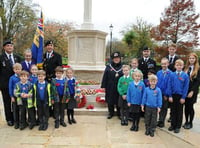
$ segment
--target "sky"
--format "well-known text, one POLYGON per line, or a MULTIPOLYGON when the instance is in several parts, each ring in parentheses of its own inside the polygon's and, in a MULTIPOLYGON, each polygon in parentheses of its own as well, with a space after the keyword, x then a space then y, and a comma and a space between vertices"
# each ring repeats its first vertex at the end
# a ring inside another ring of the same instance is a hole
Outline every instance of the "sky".
MULTIPOLYGON (((112 33, 114 38, 122 39, 121 31, 126 29, 127 27, 136 22, 137 18, 141 18, 147 22, 158 26, 161 15, 165 8, 169 6, 171 0, 92 0, 92 22, 94 25, 94 29, 103 31, 109 34, 110 32, 109 27, 111 23, 113 25, 113 29, 112 33)), ((77 24, 77 29, 80 29, 81 24, 83 23, 84 5, 84 0, 33 0, 33 2, 39 4, 42 9, 44 14, 45 20, 51 19, 52 20, 73 22, 77 24)), ((196 9, 196 13, 200 13, 200 0, 194 0, 195 7, 196 9)), ((198 21, 200 24, 200 19, 198 21)), ((108 34, 107 38, 110 36, 108 34)))

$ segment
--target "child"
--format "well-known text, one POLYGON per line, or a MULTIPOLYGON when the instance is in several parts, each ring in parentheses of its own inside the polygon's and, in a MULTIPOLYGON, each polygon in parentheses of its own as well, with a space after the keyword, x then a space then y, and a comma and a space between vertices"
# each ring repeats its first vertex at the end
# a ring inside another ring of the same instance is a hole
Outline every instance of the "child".
POLYGON ((37 74, 38 70, 37 66, 34 64, 32 65, 30 70, 31 74, 29 78, 29 81, 33 84, 35 84, 38 80, 37 74))
POLYGON ((19 75, 20 79, 20 83, 19 81, 15 86, 14 93, 17 98, 17 104, 19 107, 19 120, 20 130, 22 130, 26 128, 28 124, 27 125, 26 118, 26 111, 28 107, 28 113, 30 120, 30 129, 32 129, 34 125, 35 122, 32 110, 33 105, 32 96, 32 86, 30 82, 28 80, 29 73, 28 72, 23 70, 24 71, 21 71, 19 75))
POLYGON ((28 50, 25 50, 24 55, 25 59, 22 63, 21 61, 22 67, 22 69, 30 73, 31 72, 30 69, 31 71, 31 66, 36 63, 32 60, 32 53, 30 49, 26 49, 28 50))
POLYGON ((49 106, 51 106, 52 96, 51 91, 52 93, 52 88, 50 84, 49 83, 45 81, 46 74, 44 70, 39 70, 37 75, 38 77, 38 81, 34 84, 33 89, 33 97, 35 108, 36 106, 38 111, 39 125, 40 123, 38 130, 47 130, 48 128, 49 109, 49 106))
POLYGON ((121 125, 128 125, 128 117, 129 113, 127 103, 126 96, 129 83, 133 80, 132 79, 129 75, 130 71, 130 66, 128 65, 124 65, 122 66, 123 74, 125 74, 121 77, 120 78, 118 82, 117 88, 120 95, 118 105, 120 107, 121 121, 121 125))
POLYGON ((129 87, 128 85, 127 98, 128 106, 130 107, 130 111, 132 116, 132 119, 133 123, 131 128, 129 129, 132 131, 138 131, 139 129, 140 112, 141 110, 140 106, 142 102, 142 97, 145 87, 145 86, 142 80, 141 79, 143 78, 143 74, 138 70, 137 70, 132 73, 133 82, 130 82, 129 87))
POLYGON ((162 105, 162 94, 160 88, 159 89, 156 85, 157 83, 157 76, 155 75, 150 75, 148 79, 149 79, 150 85, 150 86, 145 88, 144 94, 142 99, 142 103, 141 105, 143 113, 144 111, 144 104, 145 106, 145 124, 146 130, 145 135, 151 135, 149 136, 154 137, 154 133, 156 128, 157 118, 157 113, 159 113, 162 105))
POLYGON ((190 53, 188 57, 187 62, 185 68, 185 72, 187 72, 187 73, 190 78, 188 93, 188 94, 185 100, 185 121, 186 119, 184 126, 183 124, 184 129, 191 129, 193 126, 193 121, 195 113, 194 106, 197 100, 197 96, 199 91, 200 79, 200 73, 199 64, 198 55, 195 53, 190 53))
POLYGON ((132 76, 132 73, 137 70, 141 71, 138 69, 138 59, 137 58, 133 58, 131 61, 131 67, 130 72, 130 76, 132 76))
POLYGON ((176 71, 171 74, 170 80, 168 84, 169 86, 169 102, 171 102, 171 125, 168 130, 171 131, 175 130, 174 131, 174 133, 179 133, 182 124, 183 112, 183 104, 185 103, 185 99, 187 96, 188 89, 189 85, 189 79, 188 75, 184 72, 182 70, 184 66, 184 64, 183 60, 179 59, 175 61, 175 67, 176 71))
POLYGON ((68 92, 69 98, 67 100, 68 104, 67 102, 67 110, 68 122, 69 124, 76 123, 76 120, 74 118, 74 108, 78 107, 77 106, 77 102, 79 98, 78 96, 80 95, 80 91, 78 82, 76 80, 73 76, 73 70, 72 68, 68 68, 66 71, 66 76, 67 82, 68 92))
POLYGON ((147 71, 149 72, 147 74, 148 78, 143 80, 146 87, 149 87, 150 86, 149 79, 148 79, 150 75, 155 75, 156 74, 155 70, 151 69, 147 71))
POLYGON ((18 83, 20 80, 19 75, 22 69, 22 68, 21 64, 17 63, 16 62, 13 66, 13 70, 15 74, 10 77, 9 82, 9 94, 11 98, 12 106, 13 110, 14 124, 14 128, 17 129, 19 128, 19 107, 17 106, 16 97, 14 95, 14 90, 16 83, 18 83))
POLYGON ((171 70, 168 69, 169 62, 167 58, 162 58, 161 60, 161 64, 162 70, 159 70, 157 73, 158 81, 157 86, 161 89, 162 95, 162 105, 163 103, 161 110, 159 114, 159 120, 157 126, 162 127, 160 128, 164 127, 165 123, 165 119, 167 114, 168 106, 168 97, 169 95, 167 91, 168 83, 169 82, 171 73, 172 73, 171 70))
POLYGON ((64 72, 62 67, 60 66, 58 66, 55 70, 55 72, 56 78, 53 78, 52 81, 52 86, 55 93, 54 94, 54 101, 53 99, 54 104, 55 120, 55 128, 59 128, 59 124, 63 126, 64 127, 66 127, 67 126, 65 122, 64 121, 64 110, 66 106, 66 79, 63 78, 63 74, 64 72))

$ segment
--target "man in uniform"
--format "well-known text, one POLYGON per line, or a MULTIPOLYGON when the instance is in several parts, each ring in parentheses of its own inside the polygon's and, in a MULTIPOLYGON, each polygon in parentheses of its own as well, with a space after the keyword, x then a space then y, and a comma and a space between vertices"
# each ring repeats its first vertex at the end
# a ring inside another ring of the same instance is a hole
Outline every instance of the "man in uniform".
POLYGON ((62 59, 61 55, 54 51, 54 47, 53 42, 52 40, 48 40, 45 44, 45 47, 46 51, 43 57, 43 68, 46 72, 46 80, 49 82, 51 82, 51 79, 54 78, 55 78, 55 68, 58 66, 62 66, 62 59))
POLYGON ((139 59, 138 63, 139 63, 138 69, 140 69, 142 71, 143 75, 143 79, 147 79, 148 77, 148 71, 150 70, 154 70, 156 73, 156 63, 152 58, 151 60, 150 55, 151 51, 150 53, 150 48, 149 48, 146 46, 143 47, 143 53, 142 51, 143 57, 139 59))
POLYGON ((13 69, 13 64, 22 62, 21 61, 21 58, 17 55, 13 53, 14 49, 14 48, 13 44, 11 40, 6 40, 3 44, 3 51, 1 55, 0 56, 0 89, 2 94, 4 106, 5 114, 5 116, 7 123, 8 126, 13 126, 13 113, 11 109, 11 99, 9 95, 9 88, 8 90, 9 80, 10 76, 11 76, 14 74, 13 69))

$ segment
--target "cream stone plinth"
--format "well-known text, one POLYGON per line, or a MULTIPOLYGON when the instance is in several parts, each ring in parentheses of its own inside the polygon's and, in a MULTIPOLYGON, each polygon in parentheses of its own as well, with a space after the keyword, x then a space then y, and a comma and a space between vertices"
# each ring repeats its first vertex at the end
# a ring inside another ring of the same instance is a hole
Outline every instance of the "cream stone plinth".
POLYGON ((74 30, 70 32, 69 32, 67 36, 68 36, 68 64, 75 70, 94 71, 103 71, 105 68, 105 53, 106 49, 105 44, 105 40, 107 33, 101 31, 95 30, 74 30))

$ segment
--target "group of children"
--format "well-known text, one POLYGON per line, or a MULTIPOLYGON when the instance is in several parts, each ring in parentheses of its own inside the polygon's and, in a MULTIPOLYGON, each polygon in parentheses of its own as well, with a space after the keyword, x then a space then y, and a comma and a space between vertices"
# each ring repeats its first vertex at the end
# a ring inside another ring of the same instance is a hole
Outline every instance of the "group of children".
POLYGON ((69 67, 66 71, 66 77, 64 76, 64 72, 63 67, 59 66, 55 69, 55 73, 56 77, 52 79, 51 83, 49 83, 45 80, 46 74, 44 70, 38 70, 37 65, 32 65, 31 68, 30 73, 22 69, 22 65, 19 63, 15 63, 13 66, 14 75, 10 77, 9 82, 9 94, 11 98, 12 102, 12 107, 14 115, 14 128, 22 130, 29 126, 30 130, 34 128, 34 126, 39 125, 38 130, 47 130, 48 126, 49 112, 49 107, 53 105, 54 110, 55 124, 55 128, 59 128, 59 124, 66 128, 67 125, 64 120, 65 113, 65 109, 67 109, 68 122, 69 124, 76 123, 74 116, 74 109, 77 105, 77 101, 79 101, 80 92, 79 85, 73 75, 73 69, 69 67), (27 111, 28 113, 28 119, 27 116, 27 111))
POLYGON ((175 61, 175 67, 176 71, 174 73, 168 69, 169 61, 167 58, 162 58, 161 65, 162 69, 157 72, 157 74, 148 73, 148 80, 144 80, 142 72, 137 68, 138 61, 135 57, 131 63, 132 68, 128 65, 123 65, 123 76, 119 79, 117 88, 120 95, 119 102, 121 113, 121 125, 128 125, 128 118, 131 117, 132 121, 132 125, 130 129, 132 131, 139 131, 139 123, 141 112, 145 112, 144 118, 146 131, 145 130, 145 135, 149 135, 153 138, 157 124, 164 124, 165 119, 167 112, 168 107, 167 102, 171 102, 171 114, 172 118, 171 125, 168 130, 170 131, 174 131, 174 133, 179 133, 181 127, 183 115, 183 105, 188 92, 189 82, 189 78, 188 74, 183 71, 184 64, 183 60, 179 59, 175 61), (159 121, 157 123, 157 115, 160 111, 159 121))

